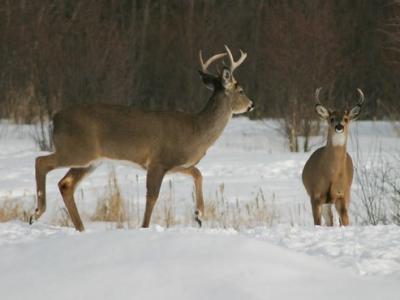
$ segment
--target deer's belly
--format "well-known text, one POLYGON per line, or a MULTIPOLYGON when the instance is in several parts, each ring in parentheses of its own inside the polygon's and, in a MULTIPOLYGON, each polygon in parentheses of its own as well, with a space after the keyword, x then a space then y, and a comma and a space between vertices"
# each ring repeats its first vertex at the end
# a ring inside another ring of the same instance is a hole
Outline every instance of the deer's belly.
POLYGON ((188 168, 192 166, 195 166, 205 155, 205 153, 199 153, 196 155, 192 155, 194 156, 189 157, 183 161, 182 162, 179 166, 179 167, 184 168, 188 168))
POLYGON ((92 163, 96 166, 97 166, 104 162, 111 162, 116 164, 123 165, 135 168, 136 169, 144 170, 148 168, 147 167, 145 163, 136 162, 132 160, 115 158, 102 157, 102 158, 97 159, 92 163))

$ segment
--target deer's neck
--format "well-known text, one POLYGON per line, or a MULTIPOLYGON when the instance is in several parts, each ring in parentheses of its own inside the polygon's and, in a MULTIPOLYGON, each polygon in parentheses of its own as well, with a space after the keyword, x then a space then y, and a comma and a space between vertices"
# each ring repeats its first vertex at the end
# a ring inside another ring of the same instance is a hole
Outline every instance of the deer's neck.
POLYGON ((222 93, 213 94, 207 104, 201 112, 197 114, 197 120, 198 136, 202 143, 210 147, 218 138, 222 133, 227 124, 232 116, 232 111, 231 106, 228 99, 226 95, 222 93))
POLYGON ((333 131, 330 130, 328 136, 326 148, 327 159, 328 159, 330 163, 340 166, 343 162, 344 165, 347 155, 347 136, 346 132, 341 133, 337 133, 333 131))

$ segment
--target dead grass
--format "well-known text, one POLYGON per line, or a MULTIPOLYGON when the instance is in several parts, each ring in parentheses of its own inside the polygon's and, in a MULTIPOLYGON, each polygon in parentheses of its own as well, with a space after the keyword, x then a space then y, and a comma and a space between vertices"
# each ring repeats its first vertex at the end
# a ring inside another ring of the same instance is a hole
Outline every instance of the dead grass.
POLYGON ((64 207, 60 207, 59 209, 52 218, 51 218, 49 223, 53 225, 65 227, 70 227, 74 228, 74 226, 72 222, 68 212, 66 208, 64 207))
POLYGON ((221 228, 233 228, 238 230, 251 227, 262 226, 271 226, 278 221, 279 216, 274 204, 274 199, 270 200, 266 198, 262 189, 260 188, 252 199, 242 201, 237 198, 234 202, 226 200, 225 193, 224 194, 225 188, 224 184, 221 184, 213 199, 205 200, 205 211, 204 220, 207 226, 221 228))
MULTIPOLYGON (((256 192, 254 198, 246 201, 242 201, 238 199, 232 202, 227 200, 225 194, 225 185, 221 184, 213 196, 205 200, 205 214, 203 218, 203 223, 205 227, 218 228, 231 228, 240 229, 258 226, 270 226, 277 222, 279 217, 275 208, 274 199, 270 200, 266 198, 261 188, 256 192)), ((115 170, 112 170, 104 196, 99 199, 95 212, 90 218, 91 221, 109 222, 111 224, 115 224, 115 228, 136 228, 140 227, 144 211, 143 202, 139 203, 139 192, 129 195, 130 199, 125 199, 121 192, 121 188, 118 182, 115 170)), ((152 218, 152 224, 158 224, 164 227, 183 226, 197 226, 194 220, 195 200, 193 192, 190 201, 177 201, 173 181, 169 179, 168 184, 168 192, 163 194, 158 201, 154 210, 152 218)), ((138 178, 136 180, 137 187, 139 185, 138 178)))
MULTIPOLYGON (((203 218, 203 222, 204 226, 214 228, 230 228, 241 229, 258 226, 271 226, 278 221, 279 217, 274 204, 274 199, 270 200, 266 198, 261 188, 256 192, 254 198, 246 201, 241 201, 237 198, 234 202, 226 200, 225 191, 225 185, 221 184, 213 197, 205 200, 205 214, 203 218)), ((143 213, 143 206, 138 203, 139 195, 133 196, 129 199, 124 199, 115 172, 112 170, 106 191, 105 196, 98 200, 97 208, 90 219, 94 221, 109 222, 113 224, 118 228, 126 227, 129 228, 136 228, 140 227, 143 213)), ((152 216, 152 224, 158 224, 165 227, 180 226, 196 226, 194 219, 194 193, 192 193, 192 199, 181 207, 177 207, 174 185, 172 179, 168 183, 168 192, 161 196, 157 203, 152 216), (178 208, 181 213, 176 213, 178 208)), ((181 200, 178 205, 183 205, 181 200)))
MULTIPOLYGON (((29 200, 25 198, 11 198, 1 199, 0 204, 0 222, 5 222, 13 220, 19 220, 23 222, 29 222, 31 215, 34 210, 34 204, 35 202, 34 197, 29 197, 29 200), (27 205, 28 202, 31 205, 27 205)), ((50 224, 59 226, 68 227, 74 227, 68 213, 65 207, 61 207, 51 218, 49 222, 50 224)))
POLYGON ((4 199, 0 204, 0 222, 6 222, 12 220, 20 220, 26 222, 29 220, 29 214, 24 208, 21 202, 11 199, 4 199))
MULTIPOLYGON (((239 230, 259 226, 271 226, 280 220, 274 203, 276 199, 267 199, 262 189, 257 190, 252 199, 227 199, 225 195, 225 185, 221 184, 214 194, 205 200, 205 214, 203 218, 203 226, 210 228, 233 228, 239 230)), ((115 170, 112 169, 109 178, 108 183, 102 195, 97 201, 95 212, 86 218, 94 222, 107 222, 110 228, 140 228, 144 211, 144 202, 139 193, 139 178, 136 177, 137 192, 130 193, 128 198, 124 197, 115 170)), ((198 226, 194 219, 195 201, 194 190, 190 198, 177 200, 173 180, 168 180, 168 191, 163 193, 157 203, 152 216, 152 224, 158 224, 164 227, 183 226, 198 226)), ((0 222, 18 219, 22 221, 27 222, 33 209, 34 200, 30 200, 32 207, 26 208, 22 204, 28 202, 14 199, 7 199, 0 202, 0 222)), ((60 226, 73 227, 70 217, 64 206, 60 203, 60 208, 51 216, 49 223, 60 226)), ((81 189, 81 194, 77 195, 80 201, 85 201, 85 195, 81 189)))
POLYGON ((114 168, 113 168, 109 178, 108 184, 105 195, 100 199, 98 201, 97 206, 95 212, 91 217, 91 221, 111 222, 115 223, 117 228, 124 228, 124 223, 128 223, 128 214, 129 210, 124 199, 121 194, 121 191, 114 168))

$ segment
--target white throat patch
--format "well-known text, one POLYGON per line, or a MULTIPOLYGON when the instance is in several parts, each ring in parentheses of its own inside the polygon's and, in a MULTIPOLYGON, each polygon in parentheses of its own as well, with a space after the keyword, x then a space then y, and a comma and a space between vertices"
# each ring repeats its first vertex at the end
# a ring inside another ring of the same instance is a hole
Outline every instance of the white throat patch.
POLYGON ((344 146, 346 142, 346 134, 345 136, 344 132, 340 133, 334 132, 332 136, 332 145, 335 146, 344 146))

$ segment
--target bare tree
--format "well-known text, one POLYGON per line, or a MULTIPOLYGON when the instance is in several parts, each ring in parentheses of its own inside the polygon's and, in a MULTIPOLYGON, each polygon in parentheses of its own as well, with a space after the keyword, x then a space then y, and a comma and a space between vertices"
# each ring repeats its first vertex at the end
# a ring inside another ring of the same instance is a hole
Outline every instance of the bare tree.
POLYGON ((309 137, 313 132, 315 120, 312 104, 313 99, 312 94, 314 89, 318 86, 323 86, 328 89, 333 86, 337 70, 340 66, 340 57, 341 45, 338 33, 334 31, 334 18, 332 6, 330 2, 309 1, 304 3, 299 1, 282 1, 275 5, 270 5, 264 26, 265 37, 263 45, 263 54, 266 61, 266 71, 271 79, 265 83, 279 101, 285 105, 277 104, 276 113, 283 118, 282 128, 288 140, 290 151, 300 151, 298 136, 305 136, 303 147, 304 152, 309 150, 309 137))
POLYGON ((204 103, 205 91, 197 92, 194 83, 198 77, 194 63, 198 49, 206 45, 211 53, 225 43, 251 53, 253 60, 240 71, 243 78, 249 78, 245 86, 258 108, 249 116, 258 118, 277 117, 283 119, 282 128, 293 151, 309 148, 308 137, 318 130, 309 110, 313 89, 323 85, 331 101, 348 97, 358 87, 364 88, 369 100, 367 116, 381 117, 396 110, 400 93, 399 78, 399 1, 345 1, 291 0, 180 1, 141 0, 123 1, 96 0, 62 1, 48 0, 36 1, 14 0, 0 2, 0 115, 21 122, 36 122, 64 106, 85 102, 104 102, 140 106, 147 109, 197 111, 204 103), (380 104, 388 110, 377 109, 380 104), (298 139, 304 135, 304 144, 298 139))

